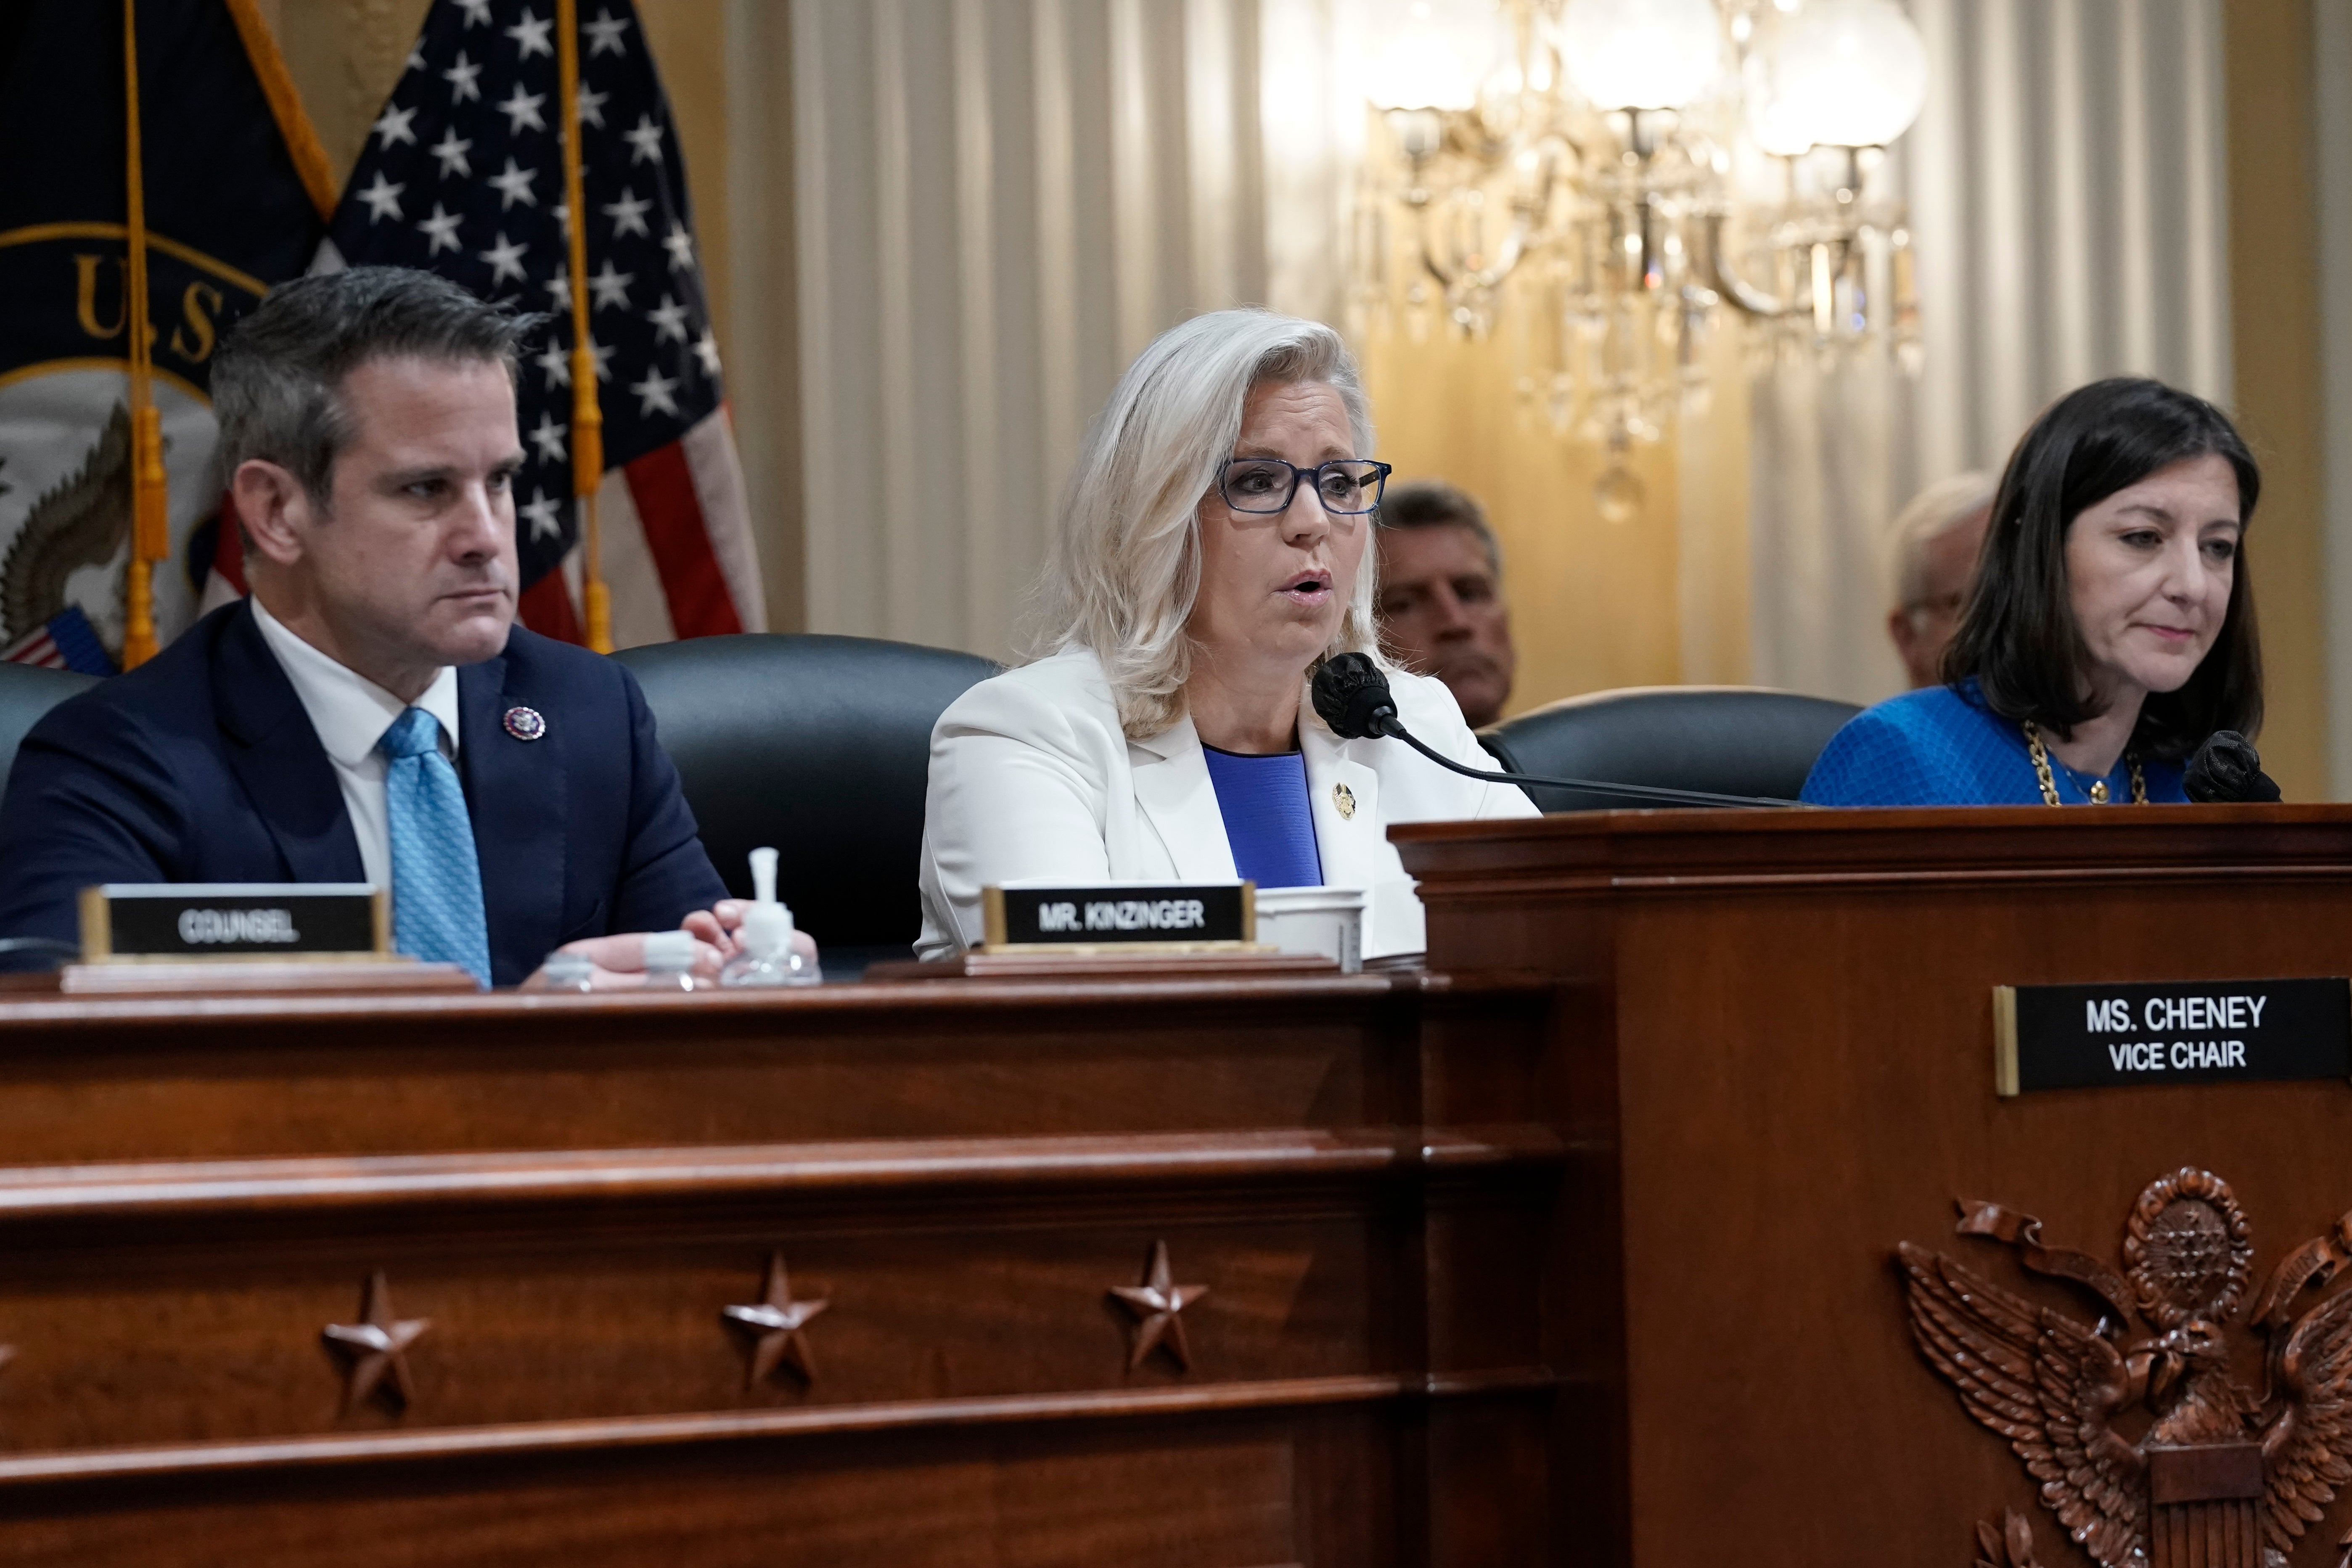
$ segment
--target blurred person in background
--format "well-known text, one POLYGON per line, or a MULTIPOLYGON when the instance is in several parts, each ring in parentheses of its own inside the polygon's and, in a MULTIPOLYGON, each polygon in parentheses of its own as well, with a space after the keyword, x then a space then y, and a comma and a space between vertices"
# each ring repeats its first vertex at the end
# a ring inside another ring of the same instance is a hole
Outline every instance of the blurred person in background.
POLYGON ((1450 689, 1471 728, 1483 728, 1498 721, 1509 697, 1517 664, 1507 613, 1501 593, 1499 547, 1478 503, 1463 490, 1440 480, 1419 480, 1390 489, 1380 514, 1378 614, 1383 650, 1396 664, 1416 672, 1434 676, 1450 689))
POLYGON ((1968 471, 1930 485, 1912 500, 1892 524, 1893 607, 1888 614, 1887 628, 1906 668, 1912 689, 1940 684, 1943 655, 1957 631, 1995 498, 1996 479, 1981 471, 1968 471))

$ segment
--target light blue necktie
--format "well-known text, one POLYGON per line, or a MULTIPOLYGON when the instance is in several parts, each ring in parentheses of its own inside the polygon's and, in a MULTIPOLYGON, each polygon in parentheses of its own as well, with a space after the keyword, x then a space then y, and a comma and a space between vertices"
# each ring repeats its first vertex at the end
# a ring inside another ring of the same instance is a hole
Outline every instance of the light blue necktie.
POLYGON ((478 862, 467 805, 456 770, 438 749, 440 724, 431 713, 412 706, 394 721, 378 743, 387 761, 386 784, 395 949, 424 961, 456 963, 469 970, 484 987, 491 984, 487 929, 478 862))

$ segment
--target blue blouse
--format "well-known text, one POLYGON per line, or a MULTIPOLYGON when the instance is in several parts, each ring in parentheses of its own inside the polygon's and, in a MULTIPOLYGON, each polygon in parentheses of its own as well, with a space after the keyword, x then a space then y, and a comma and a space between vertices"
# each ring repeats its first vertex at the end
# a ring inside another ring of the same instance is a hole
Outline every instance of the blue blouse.
POLYGON ((1297 752, 1264 755, 1234 753, 1202 745, 1238 876, 1263 888, 1310 887, 1322 885, 1318 849, 1313 825, 1303 752, 1297 752))
MULTIPOLYGON (((2043 799, 2021 726, 1986 709, 1972 680, 1958 688, 1940 686, 1918 689, 1883 702, 1859 714, 1838 731, 1817 760, 1801 792, 1805 803, 1826 806, 1961 805, 2041 805, 2043 799)), ((2147 758, 2141 763, 2147 798, 2151 803, 2186 803, 2181 763, 2147 758)), ((2088 804, 2092 778, 2067 768, 2052 756, 2052 773, 2062 805, 2088 804)), ((2130 766, 2121 759, 2105 780, 2110 802, 2131 800, 2130 766)))

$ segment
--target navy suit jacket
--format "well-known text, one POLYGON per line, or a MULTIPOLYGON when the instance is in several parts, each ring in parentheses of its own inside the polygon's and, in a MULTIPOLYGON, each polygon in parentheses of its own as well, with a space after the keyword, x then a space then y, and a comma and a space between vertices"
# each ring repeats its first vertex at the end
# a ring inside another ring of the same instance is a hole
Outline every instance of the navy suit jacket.
MULTIPOLYGON (((208 615, 151 661, 51 710, 22 742, 0 805, 0 935, 79 940, 77 893, 86 885, 124 882, 362 882, 366 876, 336 774, 294 689, 243 601, 208 615)), ((501 656, 457 670, 461 742, 457 761, 471 816, 481 875, 494 983, 517 984, 562 942, 611 932, 667 929, 725 895, 635 679, 621 664, 516 626, 501 656), (524 742, 506 730, 504 714, 520 705, 544 716, 544 735, 524 742)))

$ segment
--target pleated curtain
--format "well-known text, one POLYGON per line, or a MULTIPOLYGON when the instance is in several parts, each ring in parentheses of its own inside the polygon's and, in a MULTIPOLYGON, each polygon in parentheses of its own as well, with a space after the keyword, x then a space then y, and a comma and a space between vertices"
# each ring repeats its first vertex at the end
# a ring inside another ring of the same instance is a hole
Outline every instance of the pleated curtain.
MULTIPOLYGON (((1360 48, 1373 16, 1366 0, 793 0, 793 236, 797 256, 806 591, 810 629, 896 637, 1004 655, 1081 430, 1124 364, 1153 334, 1194 310, 1248 301, 1341 321, 1349 200, 1361 139, 1360 48)), ((1748 386, 1749 658, 1743 673, 1716 657, 1693 671, 1867 700, 1895 690, 1900 675, 1885 638, 1885 525, 1917 487, 1968 466, 1996 467, 2036 410, 2063 390, 2104 374, 2148 373, 2225 401, 2231 386, 2219 0, 1911 0, 1932 58, 1928 108, 1886 171, 1909 201, 1924 309, 1924 372, 1915 380, 1869 354, 1829 367, 1811 353, 1784 353, 1748 386)), ((1681 570, 1699 584, 1716 563, 1694 559, 1681 570)))
POLYGON ((1757 681, 1867 702, 1898 690, 1903 676, 1885 636, 1887 521, 1922 486, 1969 468, 1996 471, 2037 412, 2066 390, 2107 374, 2147 374, 2227 405, 2231 385, 2221 0, 1911 0, 1931 58, 1927 106, 1886 171, 1908 199, 1923 308, 1924 368, 1914 382, 1881 355, 1860 354, 1826 369, 1811 353, 1781 353, 1751 386, 1752 678, 1757 681))

